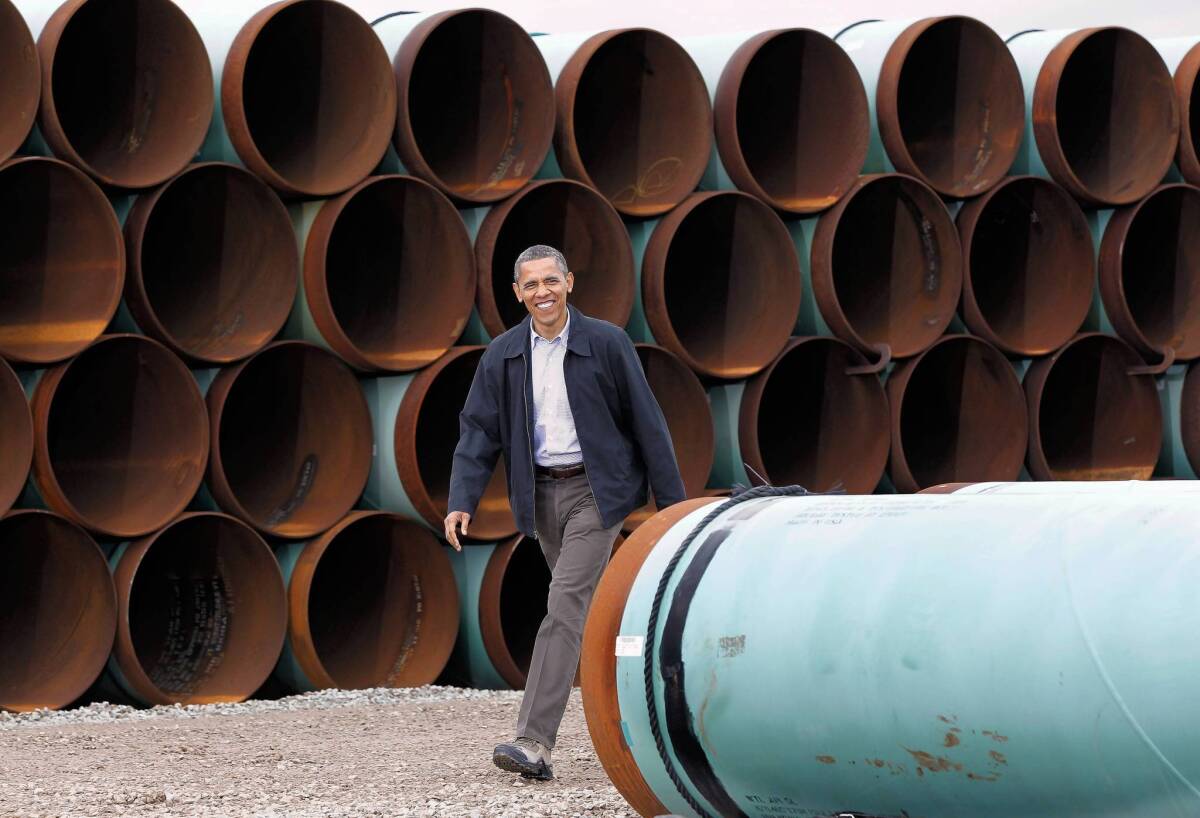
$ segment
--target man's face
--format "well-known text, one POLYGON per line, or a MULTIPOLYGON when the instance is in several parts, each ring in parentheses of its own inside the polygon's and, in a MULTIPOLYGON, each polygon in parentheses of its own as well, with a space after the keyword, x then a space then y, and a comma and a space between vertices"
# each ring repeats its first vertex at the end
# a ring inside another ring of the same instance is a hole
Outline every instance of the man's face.
POLYGON ((569 272, 563 274, 553 258, 545 258, 523 263, 520 268, 518 280, 513 285, 517 299, 524 304, 536 325, 548 328, 556 327, 565 320, 567 297, 573 286, 573 275, 569 272))

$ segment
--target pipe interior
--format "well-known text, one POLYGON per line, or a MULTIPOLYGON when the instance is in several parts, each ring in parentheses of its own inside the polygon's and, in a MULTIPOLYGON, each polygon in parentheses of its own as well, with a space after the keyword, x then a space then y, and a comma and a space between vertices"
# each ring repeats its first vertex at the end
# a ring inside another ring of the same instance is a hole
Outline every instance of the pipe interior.
POLYGON ((1178 360, 1190 360, 1200 355, 1200 189, 1173 187, 1159 191, 1144 201, 1131 223, 1123 244, 1121 256, 1121 278, 1125 301, 1140 332, 1153 347, 1174 347, 1178 360))
POLYGON ((547 598, 551 581, 550 570, 536 540, 522 536, 509 559, 502 581, 500 593, 500 619, 506 647, 521 674, 528 673, 536 636, 547 611, 547 598))
POLYGON ((165 188, 150 213, 141 242, 140 271, 150 310, 162 326, 171 342, 189 355, 206 362, 227 363, 252 354, 271 340, 286 320, 295 295, 299 261, 291 222, 272 190, 245 171, 229 167, 205 166, 186 172, 165 188))
POLYGON ((498 13, 479 8, 453 14, 429 33, 416 56, 408 80, 408 115, 417 148, 436 178, 453 195, 467 200, 492 201, 516 192, 539 168, 553 132, 553 91, 546 65, 531 37, 513 21, 498 13))
POLYGON ((38 58, 30 32, 17 8, 8 0, 0 0, 0 161, 5 160, 21 147, 31 128, 37 111, 40 94, 40 82, 38 58))
POLYGON ((1107 29, 1094 33, 1077 46, 1062 69, 1055 106, 1058 141, 1069 166, 1085 188, 1101 201, 1128 202, 1141 197, 1160 181, 1175 151, 1178 133, 1167 127, 1176 96, 1172 79, 1157 51, 1139 35, 1123 29, 1107 29))
POLYGON ((129 592, 128 624, 131 643, 142 671, 163 697, 186 704, 245 700, 267 678, 277 658, 264 652, 263 646, 279 644, 286 626, 286 604, 278 566, 269 548, 251 529, 225 516, 202 514, 176 522, 155 539, 137 569, 129 592))
MULTIPOLYGON (((479 349, 461 355, 448 363, 430 384, 419 411, 416 435, 417 465, 425 490, 441 514, 447 508, 452 458, 459 436, 458 411, 447 411, 447 407, 460 407, 464 405, 477 366, 484 350, 479 349)), ((470 528, 471 536, 483 539, 511 534, 515 527, 508 501, 504 460, 500 459, 472 518, 470 528)))
POLYGON ((460 216, 443 196, 425 185, 408 179, 385 178, 359 189, 345 205, 332 228, 324 266, 325 285, 334 318, 353 346, 375 367, 385 370, 412 370, 432 362, 456 340, 468 316, 463 291, 473 289, 475 272, 473 252, 460 216), (429 287, 431 273, 436 276, 437 286, 429 287))
POLYGON ((669 244, 663 276, 667 318, 685 351, 709 373, 726 378, 746 377, 765 366, 781 349, 795 323, 799 305, 800 278, 796 253, 787 230, 767 206, 745 195, 715 195, 696 207, 679 224, 669 244))
POLYGON ((795 345, 774 365, 763 388, 756 419, 759 455, 766 470, 764 475, 773 485, 801 485, 812 491, 829 491, 840 485, 849 493, 870 493, 878 483, 886 456, 888 416, 882 394, 875 377, 847 375, 846 368, 863 364, 862 358, 841 342, 816 340, 795 345))
POLYGON ((990 187, 1008 171, 1023 135, 1025 120, 1024 96, 1018 69, 1005 43, 989 27, 971 18, 953 17, 932 24, 915 39, 904 58, 897 89, 897 114, 903 143, 919 171, 937 191, 953 195, 973 195, 990 187))
POLYGON ((899 177, 888 176, 874 180, 859 189, 848 202, 836 225, 832 256, 832 278, 838 304, 855 333, 867 344, 888 343, 894 356, 912 355, 934 341, 948 324, 961 293, 960 261, 952 256, 961 252, 953 236, 953 226, 943 204, 926 189, 899 177))
POLYGON ((0 541, 6 570, 0 571, 0 668, 0 708, 18 711, 62 707, 77 698, 95 679, 103 667, 112 644, 116 615, 112 581, 102 555, 88 534, 63 519, 47 513, 25 513, 0 520, 0 541))
POLYGON ((557 248, 565 255, 574 277, 574 287, 569 300, 585 314, 623 326, 628 320, 634 295, 634 272, 630 243, 623 223, 607 202, 590 189, 577 184, 549 182, 530 190, 517 201, 504 219, 491 254, 492 294, 505 329, 515 326, 529 313, 513 294, 513 262, 522 251, 535 244, 544 244, 557 248))
POLYGON ((255 146, 267 164, 294 188, 307 192, 327 194, 344 190, 364 178, 380 161, 392 128, 392 111, 387 104, 394 81, 386 54, 373 30, 358 13, 339 3, 321 0, 290 5, 272 16, 257 35, 247 55, 241 91, 246 122, 255 146))
POLYGON ((1062 352, 1046 379, 1038 410, 1040 447, 1055 480, 1116 480, 1147 479, 1151 476, 1160 451, 1162 421, 1154 378, 1127 375, 1128 367, 1142 365, 1140 358, 1121 342, 1100 336, 1092 336, 1076 342, 1062 352))
POLYGON ((642 29, 617 33, 594 52, 581 73, 571 113, 575 148, 592 184, 624 214, 639 216, 658 215, 681 201, 690 193, 708 161, 712 143, 711 105, 704 80, 690 57, 677 42, 658 32, 642 29))
POLYGON ((202 143, 213 112, 213 74, 205 47, 192 22, 178 6, 167 0, 112 0, 82 3, 65 26, 53 57, 51 86, 54 107, 66 139, 91 170, 98 176, 121 187, 147 187, 164 181, 188 163, 202 143))
POLYGON ((308 600, 309 625, 317 655, 324 669, 340 688, 355 689, 382 686, 390 687, 429 684, 441 672, 456 636, 457 600, 451 568, 432 535, 410 523, 388 515, 371 515, 354 522, 336 534, 322 555, 314 573, 308 600))
POLYGON ((0 354, 14 361, 49 363, 76 354, 104 331, 119 302, 124 272, 124 250, 119 225, 104 194, 82 174, 70 167, 50 160, 20 161, 0 170, 0 247, 4 247, 4 262, 0 267, 0 354))
POLYGON ((900 442, 908 468, 919 488, 953 482, 1013 481, 1018 478, 1026 449, 1028 432, 1024 395, 1009 363, 1001 353, 981 341, 963 337, 944 341, 931 348, 917 362, 904 391, 900 411, 900 442))
POLYGON ((283 537, 308 536, 328 528, 350 510, 363 490, 372 450, 372 429, 369 414, 355 377, 339 360, 325 350, 301 344, 286 344, 265 350, 246 364, 227 395, 221 418, 219 443, 223 471, 233 495, 257 527, 283 537))
POLYGON ((69 364, 54 392, 47 423, 47 446, 50 469, 64 496, 88 525, 116 535, 138 536, 163 525, 190 502, 205 469, 208 441, 205 405, 189 372, 173 354, 157 344, 134 336, 118 336, 92 345, 69 364))
POLYGON ((25 393, 19 380, 7 365, 0 359, 0 514, 5 513, 18 498, 26 482, 30 466, 34 443, 32 423, 25 393))
POLYGON ((1081 210, 1066 192, 1046 180, 1024 179, 1009 183, 995 192, 979 215, 972 234, 968 272, 975 303, 990 330, 1011 349, 1023 355, 1044 355, 1066 343, 1080 328, 1091 304, 1094 285, 1094 242, 1081 210))
POLYGON ((836 43, 825 35, 809 30, 788 30, 770 39, 753 55, 739 83, 737 97, 737 137, 742 159, 774 207, 794 212, 809 212, 833 204, 853 183, 863 165, 867 143, 868 110, 862 82, 852 61, 836 43))

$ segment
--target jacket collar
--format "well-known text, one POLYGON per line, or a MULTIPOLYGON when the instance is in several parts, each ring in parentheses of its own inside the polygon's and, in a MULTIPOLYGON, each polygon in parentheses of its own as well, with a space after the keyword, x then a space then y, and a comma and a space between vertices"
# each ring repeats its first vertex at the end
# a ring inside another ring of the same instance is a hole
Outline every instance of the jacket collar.
MULTIPOLYGON (((576 354, 587 356, 591 356, 591 333, 589 325, 589 319, 568 303, 567 308, 569 312, 571 329, 567 339, 567 350, 576 354)), ((527 315, 519 326, 509 331, 504 352, 504 358, 512 358, 523 354, 531 346, 532 318, 527 315)))

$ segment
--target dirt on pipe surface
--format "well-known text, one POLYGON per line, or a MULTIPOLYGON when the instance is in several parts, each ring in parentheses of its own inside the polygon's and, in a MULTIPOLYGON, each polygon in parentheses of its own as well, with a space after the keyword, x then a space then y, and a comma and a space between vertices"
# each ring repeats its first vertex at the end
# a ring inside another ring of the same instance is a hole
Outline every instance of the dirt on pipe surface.
POLYGON ((70 161, 102 183, 118 188, 139 189, 157 185, 178 173, 195 156, 205 138, 214 108, 213 72, 204 43, 188 16, 170 0, 117 0, 101 3, 84 0, 68 0, 50 17, 37 42, 42 65, 41 132, 56 156, 70 161))
POLYGON ((19 379, 9 365, 0 358, 0 515, 4 514, 19 497, 26 483, 31 465, 34 443, 32 419, 25 392, 19 379))
POLYGON ((0 163, 7 159, 20 148, 30 131, 36 117, 40 95, 40 66, 35 44, 30 31, 19 10, 8 0, 0 0, 0 163))

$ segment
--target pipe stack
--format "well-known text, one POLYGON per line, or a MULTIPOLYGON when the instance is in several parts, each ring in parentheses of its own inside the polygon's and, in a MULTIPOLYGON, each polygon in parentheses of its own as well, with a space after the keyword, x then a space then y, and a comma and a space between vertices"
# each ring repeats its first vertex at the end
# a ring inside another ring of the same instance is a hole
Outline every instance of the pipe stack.
MULTIPOLYGON (((64 609, 95 611, 73 654, 111 660, 0 680, 0 707, 63 706, 83 691, 145 702, 241 699, 273 676, 286 689, 426 683, 442 673, 477 684, 521 686, 522 647, 540 620, 537 544, 518 539, 501 462, 470 527, 475 541, 450 559, 438 544, 460 411, 485 344, 524 319, 511 287, 514 256, 532 243, 559 246, 576 275, 575 305, 628 330, 667 420, 689 497, 728 493, 734 484, 801 484, 814 491, 913 492, 951 482, 1193 477, 1200 466, 1199 257, 1191 248, 1200 226, 1200 172, 1190 114, 1200 37, 1152 43, 1124 28, 1024 33, 1008 40, 968 16, 854 23, 826 32, 800 27, 681 40, 644 28, 531 35, 502 13, 480 9, 388 14, 371 23, 337 0, 287 0, 250 13, 184 12, 170 1, 0 0, 0 505, 14 542, 62 542, 64 609), (111 578, 83 575, 99 553, 108 556, 111 578), (205 644, 203 663, 185 645, 205 644)), ((48 601, 25 585, 0 612, 0 645, 34 668, 55 645, 12 635, 48 601)), ((652 504, 627 519, 627 532, 651 520, 652 504)))

